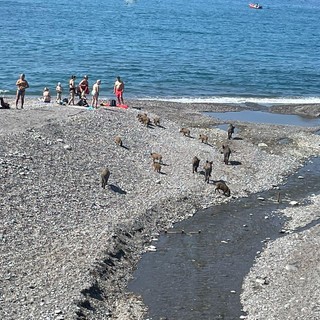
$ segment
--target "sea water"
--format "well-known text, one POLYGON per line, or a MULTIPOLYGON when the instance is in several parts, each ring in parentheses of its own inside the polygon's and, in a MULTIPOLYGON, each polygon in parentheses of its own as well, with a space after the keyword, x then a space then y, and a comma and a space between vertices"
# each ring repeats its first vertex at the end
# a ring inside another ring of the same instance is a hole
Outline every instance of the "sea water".
POLYGON ((45 85, 53 91, 58 81, 62 83, 66 93, 70 76, 74 73, 79 81, 86 73, 89 77, 90 86, 98 79, 102 80, 101 92, 105 95, 112 95, 113 84, 116 76, 120 75, 126 84, 125 97, 144 99, 148 98, 186 102, 237 102, 305 103, 319 103, 320 63, 319 57, 320 5, 319 0, 305 0, 259 1, 263 6, 262 10, 250 9, 246 0, 96 0, 87 1, 43 0, 1 0, 0 53, 0 90, 9 90, 9 94, 15 94, 15 83, 20 73, 25 73, 30 85, 28 95, 40 95, 45 85))

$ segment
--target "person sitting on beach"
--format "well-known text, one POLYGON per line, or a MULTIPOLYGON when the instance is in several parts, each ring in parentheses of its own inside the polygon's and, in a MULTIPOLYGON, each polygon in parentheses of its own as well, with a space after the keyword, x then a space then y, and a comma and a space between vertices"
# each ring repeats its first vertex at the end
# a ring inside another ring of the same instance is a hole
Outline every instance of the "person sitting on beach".
POLYGON ((49 88, 45 87, 43 91, 43 102, 48 103, 52 102, 51 101, 51 97, 49 88))
POLYGON ((98 104, 98 100, 100 89, 101 80, 97 80, 95 84, 93 85, 92 94, 92 102, 91 104, 93 108, 97 108, 98 104))
POLYGON ((124 83, 121 79, 119 75, 116 79, 114 86, 114 94, 116 95, 118 102, 118 104, 124 104, 123 95, 124 87, 124 83))
POLYGON ((79 84, 80 96, 82 98, 86 97, 87 94, 89 94, 89 88, 88 77, 86 74, 79 84))
POLYGON ((59 81, 56 87, 56 92, 57 94, 56 101, 59 105, 60 104, 62 103, 62 92, 63 90, 60 82, 59 81))
POLYGON ((77 103, 78 106, 81 106, 88 107, 89 105, 87 101, 86 97, 84 97, 80 99, 77 103))
POLYGON ((71 102, 74 106, 74 100, 76 92, 76 88, 75 83, 76 76, 74 75, 72 75, 69 81, 69 89, 70 97, 68 103, 68 105, 71 105, 71 102))
POLYGON ((17 88, 16 99, 16 108, 17 108, 19 100, 20 98, 21 100, 21 109, 23 109, 24 103, 25 91, 28 87, 29 89, 29 85, 26 79, 25 78, 25 74, 21 74, 19 79, 17 80, 16 84, 17 88))

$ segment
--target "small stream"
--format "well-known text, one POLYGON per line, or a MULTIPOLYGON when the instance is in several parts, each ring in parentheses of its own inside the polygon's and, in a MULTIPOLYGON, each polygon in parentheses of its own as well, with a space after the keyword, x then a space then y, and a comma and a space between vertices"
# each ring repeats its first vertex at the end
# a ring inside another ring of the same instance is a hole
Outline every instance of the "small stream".
POLYGON ((141 295, 149 310, 146 319, 181 319, 185 320, 204 319, 238 319, 242 315, 240 297, 242 282, 252 266, 255 258, 263 248, 267 241, 275 239, 286 235, 280 232, 285 221, 283 217, 273 213, 277 209, 286 207, 291 199, 303 203, 305 198, 312 193, 318 193, 320 189, 320 158, 315 158, 288 179, 287 183, 281 187, 281 203, 276 202, 279 190, 271 190, 245 198, 233 200, 226 204, 220 205, 198 212, 191 218, 176 224, 173 229, 161 235, 158 241, 152 243, 157 247, 157 251, 144 254, 128 287, 130 291, 141 295), (263 197, 264 201, 257 199, 263 197))

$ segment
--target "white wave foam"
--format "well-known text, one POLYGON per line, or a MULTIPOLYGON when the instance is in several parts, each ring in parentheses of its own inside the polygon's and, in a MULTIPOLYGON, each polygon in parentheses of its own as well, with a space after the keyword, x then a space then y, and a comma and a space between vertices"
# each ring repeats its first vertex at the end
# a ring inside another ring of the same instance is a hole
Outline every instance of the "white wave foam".
POLYGON ((230 104, 235 104, 254 103, 264 105, 287 104, 287 105, 292 104, 320 104, 320 97, 276 97, 272 98, 268 97, 205 97, 203 98, 197 97, 161 98, 160 97, 154 98, 142 98, 138 100, 151 100, 171 102, 186 103, 207 103, 230 104))

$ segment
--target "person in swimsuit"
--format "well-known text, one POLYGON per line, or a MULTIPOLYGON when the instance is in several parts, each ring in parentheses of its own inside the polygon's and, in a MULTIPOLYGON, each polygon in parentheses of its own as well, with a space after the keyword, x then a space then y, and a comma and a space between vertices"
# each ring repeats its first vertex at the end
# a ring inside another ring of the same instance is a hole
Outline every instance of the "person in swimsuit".
POLYGON ((43 102, 48 103, 52 102, 51 101, 51 96, 49 88, 45 87, 43 91, 43 102))
POLYGON ((71 102, 74 106, 75 91, 76 92, 75 82, 76 76, 74 75, 72 75, 69 81, 69 89, 70 97, 68 103, 68 105, 71 105, 71 102))
POLYGON ((59 104, 61 104, 62 100, 62 92, 63 90, 60 82, 59 81, 56 87, 56 94, 57 94, 56 98, 56 102, 59 104))
POLYGON ((97 80, 95 84, 93 85, 92 94, 92 102, 91 104, 93 108, 97 108, 98 104, 98 100, 100 88, 101 80, 97 80))
POLYGON ((88 77, 86 74, 79 84, 80 96, 82 98, 86 97, 87 94, 89 94, 89 88, 88 77))
POLYGON ((18 104, 20 98, 21 100, 21 109, 23 109, 24 103, 25 91, 28 87, 29 89, 29 85, 26 79, 25 78, 25 74, 21 74, 19 79, 17 80, 16 84, 17 88, 16 99, 16 107, 18 110, 18 104))
POLYGON ((123 95, 124 87, 124 83, 119 76, 116 79, 114 86, 114 94, 116 95, 118 102, 118 104, 124 104, 123 95))

